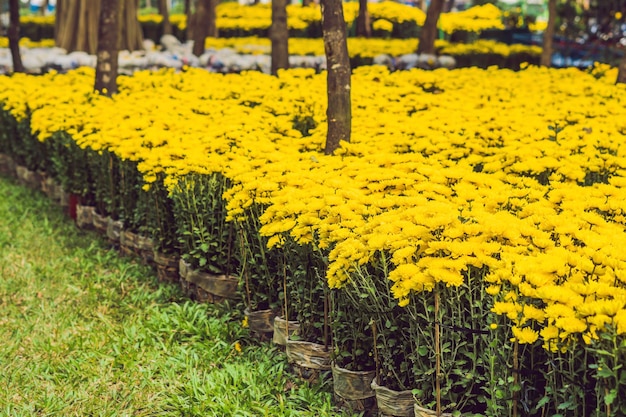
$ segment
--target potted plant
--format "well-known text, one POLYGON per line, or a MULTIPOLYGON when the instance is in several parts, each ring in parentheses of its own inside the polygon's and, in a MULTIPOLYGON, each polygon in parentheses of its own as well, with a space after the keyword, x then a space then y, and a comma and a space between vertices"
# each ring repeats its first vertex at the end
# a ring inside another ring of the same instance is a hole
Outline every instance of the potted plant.
POLYGON ((239 297, 237 292, 239 281, 237 276, 240 266, 240 252, 234 222, 227 222, 227 212, 223 194, 229 186, 229 181, 221 173, 213 172, 206 174, 188 174, 180 178, 171 192, 181 253, 180 270, 181 284, 187 293, 200 301, 218 302, 239 297))
POLYGON ((275 317, 281 313, 281 296, 283 292, 283 272, 280 267, 283 263, 283 253, 277 248, 268 248, 268 238, 261 235, 259 216, 262 211, 262 206, 253 203, 237 221, 237 230, 239 241, 239 248, 241 252, 241 283, 246 305, 245 313, 248 318, 249 329, 253 335, 262 340, 268 340, 273 337, 275 317))
POLYGON ((310 380, 318 379, 324 371, 330 371, 332 350, 330 338, 330 318, 329 311, 330 307, 329 290, 325 279, 326 263, 326 256, 313 244, 300 245, 290 237, 286 237, 283 249, 289 261, 287 305, 295 312, 300 327, 297 333, 287 340, 286 349, 288 360, 293 364, 296 374, 305 379, 310 380))
POLYGON ((333 362, 332 366, 334 399, 338 406, 352 412, 361 412, 367 415, 372 415, 376 409, 375 394, 371 387, 371 382, 376 376, 373 343, 373 322, 369 309, 360 302, 360 294, 354 293, 352 288, 347 286, 340 289, 331 289, 331 323, 333 347, 333 362))

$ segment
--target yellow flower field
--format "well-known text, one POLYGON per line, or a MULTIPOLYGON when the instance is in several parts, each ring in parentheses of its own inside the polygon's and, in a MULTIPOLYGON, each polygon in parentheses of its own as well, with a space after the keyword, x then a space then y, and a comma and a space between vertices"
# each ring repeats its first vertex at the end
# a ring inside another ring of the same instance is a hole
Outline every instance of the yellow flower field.
MULTIPOLYGON (((236 30, 251 31, 268 29, 271 24, 271 5, 242 6, 235 2, 227 2, 218 4, 217 11, 217 25, 219 29, 231 31, 236 30)), ((479 32, 483 30, 503 27, 502 21, 503 13, 493 5, 488 4, 483 6, 476 6, 462 12, 442 13, 439 26, 445 33, 452 33, 458 31, 479 32)), ((398 24, 409 22, 422 26, 425 19, 425 13, 418 8, 391 1, 370 4, 368 8, 373 24, 378 20, 384 20, 398 24)), ((291 29, 299 30, 306 29, 311 23, 319 23, 321 19, 321 14, 319 6, 304 7, 296 5, 289 5, 287 9, 288 13, 288 24, 291 29)), ((54 25, 54 16, 22 16, 20 20, 22 24, 54 25)), ((356 18, 358 14, 358 2, 346 2, 344 6, 344 13, 347 24, 351 24, 356 18)), ((187 25, 186 15, 172 15, 169 20, 181 30, 185 30, 187 25)), ((162 15, 139 15, 140 22, 158 24, 162 22, 162 15)))
POLYGON ((325 75, 306 70, 290 70, 273 77, 256 72, 233 75, 211 74, 200 70, 147 72, 120 78, 120 93, 111 100, 92 93, 93 70, 79 70, 65 75, 51 74, 37 77, 22 75, 0 78, 0 102, 17 118, 31 117, 32 130, 43 142, 56 130, 68 131, 81 146, 112 150, 122 158, 138 161, 147 186, 163 173, 170 187, 185 173, 221 172, 235 184, 225 195, 232 219, 244 216, 252 203, 265 207, 262 232, 271 238, 270 245, 280 245, 287 233, 299 242, 329 250, 328 285, 340 288, 358 268, 371 262, 378 252, 388 254, 392 267, 387 278, 393 282, 392 293, 402 306, 410 302, 410 295, 434 289, 435 285, 458 286, 464 283, 464 272, 470 267, 488 267, 488 293, 497 299, 493 312, 509 317, 517 341, 531 344, 539 337, 547 349, 558 349, 578 334, 590 342, 609 324, 621 335, 626 334, 626 216, 626 152, 621 144, 626 133, 626 87, 614 84, 615 71, 610 70, 600 79, 579 70, 556 70, 532 67, 519 71, 480 69, 390 72, 384 67, 358 67, 353 76, 353 140, 331 157, 321 154, 325 135, 325 75))

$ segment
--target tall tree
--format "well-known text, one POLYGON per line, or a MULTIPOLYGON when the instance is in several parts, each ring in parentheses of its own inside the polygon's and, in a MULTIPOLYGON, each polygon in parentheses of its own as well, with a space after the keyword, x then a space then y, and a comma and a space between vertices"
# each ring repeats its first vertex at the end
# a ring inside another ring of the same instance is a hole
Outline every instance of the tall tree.
POLYGON ((118 52, 118 24, 120 15, 118 13, 118 0, 105 0, 102 4, 100 12, 98 29, 97 65, 96 67, 95 90, 105 95, 110 96, 117 93, 118 52))
POLYGON ((9 44, 13 65, 13 72, 24 72, 24 67, 21 58, 19 43, 20 21, 19 0, 9 0, 9 27, 8 32, 9 44))
POLYGON ((205 46, 205 41, 207 37, 217 37, 218 33, 216 23, 216 11, 218 0, 197 0, 197 4, 195 13, 191 19, 191 24, 193 25, 191 38, 194 42, 193 51, 194 55, 199 56, 204 52, 205 46))
POLYGON ((551 65, 553 50, 553 40, 555 32, 557 9, 557 0, 548 0, 548 23, 543 35, 543 48, 540 60, 540 65, 550 67, 551 65))
MULTIPOLYGON (((8 0, 0 0, 0 13, 4 13, 7 11, 8 3, 5 2, 8 0)), ((0 33, 5 33, 5 28, 4 24, 3 19, 0 19, 0 33)))
MULTIPOLYGON (((102 3, 109 0, 57 0, 57 7, 55 27, 55 37, 56 45, 69 51, 84 51, 92 54, 96 54, 98 43, 98 25, 102 3)), ((137 50, 142 49, 143 38, 141 27, 137 17, 138 9, 137 0, 118 0, 118 49, 137 50)))
POLYGON ((163 18, 163 35, 172 35, 172 26, 170 20, 169 13, 168 0, 158 0, 158 6, 159 12, 163 18))
POLYGON ((279 69, 284 69, 289 67, 289 62, 288 41, 289 35, 287 21, 287 12, 286 8, 287 4, 287 0, 272 0, 272 22, 270 30, 271 46, 271 74, 276 75, 279 69))
POLYGON ((619 83, 626 83, 626 58, 622 58, 618 66, 618 74, 616 82, 619 83))
POLYGON ((435 41, 437 37, 438 30, 437 26, 439 18, 443 10, 445 0, 431 0, 426 13, 426 18, 423 26, 421 29, 417 51, 418 54, 435 54, 435 41))
POLYGON ((342 0, 321 0, 322 16, 322 27, 327 66, 327 124, 328 124, 325 153, 330 154, 339 147, 342 140, 349 142, 351 135, 351 71, 347 45, 346 25, 343 12, 342 0))
POLYGON ((41 15, 45 15, 46 14, 49 3, 49 0, 44 0, 39 11, 41 15))
POLYGON ((194 40, 194 35, 195 21, 196 13, 194 13, 196 4, 198 0, 186 0, 184 5, 185 9, 185 15, 187 20, 186 35, 186 40, 194 40))
POLYGON ((368 9, 368 0, 359 0, 359 10, 356 22, 356 35, 360 37, 371 37, 371 26, 370 17, 368 9))

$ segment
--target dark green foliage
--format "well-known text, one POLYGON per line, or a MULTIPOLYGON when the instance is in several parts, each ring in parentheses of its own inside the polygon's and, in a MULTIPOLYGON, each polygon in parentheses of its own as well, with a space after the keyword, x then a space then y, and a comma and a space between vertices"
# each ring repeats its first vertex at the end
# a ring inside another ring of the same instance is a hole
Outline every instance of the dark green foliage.
POLYGON ((240 265, 240 251, 234 223, 226 221, 227 214, 224 200, 222 196, 228 187, 228 180, 218 173, 206 175, 191 174, 182 178, 172 192, 179 241, 183 258, 195 269, 217 274, 238 274, 240 265))

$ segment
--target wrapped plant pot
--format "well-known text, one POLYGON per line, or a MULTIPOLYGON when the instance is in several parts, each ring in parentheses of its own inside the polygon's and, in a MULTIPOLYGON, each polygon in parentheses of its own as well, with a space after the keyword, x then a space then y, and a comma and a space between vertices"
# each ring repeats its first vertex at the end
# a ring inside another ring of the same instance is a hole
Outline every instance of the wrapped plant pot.
POLYGON ((41 173, 34 171, 30 170, 24 166, 18 165, 15 168, 17 178, 20 185, 26 186, 30 188, 37 189, 41 189, 41 182, 42 178, 41 173))
POLYGON ((305 341, 287 340, 286 347, 286 354, 289 362, 293 365, 295 374, 301 378, 310 381, 318 380, 321 371, 327 371, 331 369, 331 350, 326 346, 319 344, 305 341))
POLYGON ((58 200, 58 204, 63 208, 67 211, 70 203, 70 194, 67 192, 65 190, 60 184, 57 184, 56 192, 56 196, 55 200, 58 200))
MULTIPOLYGON (((437 415, 436 411, 428 409, 421 407, 416 403, 415 405, 414 403, 414 411, 415 417, 433 417, 437 416, 437 415)), ((440 416, 443 417, 452 417, 452 413, 441 413, 440 416)))
POLYGON ((367 371, 351 371, 340 367, 333 363, 332 368, 333 382, 333 386, 335 401, 340 408, 351 411, 364 412, 368 415, 372 415, 372 411, 376 408, 376 402, 375 393, 370 385, 376 376, 375 370, 367 371))
POLYGON ((273 337, 274 325, 275 311, 269 309, 254 311, 250 311, 246 308, 244 312, 248 320, 248 325, 251 335, 262 341, 268 341, 273 337))
POLYGON ((179 265, 179 272, 183 288, 190 296, 198 301, 203 302, 219 303, 227 299, 234 299, 238 298, 237 290, 239 282, 237 277, 226 275, 216 275, 194 270, 191 268, 192 267, 181 258, 179 265))
POLYGON ((296 321, 290 321, 278 316, 274 318, 273 335, 273 343, 280 346, 286 346, 286 342, 291 336, 296 335, 299 329, 299 323, 296 321))
POLYGON ((378 385, 375 379, 371 383, 371 387, 375 393, 377 405, 379 410, 379 416, 410 417, 414 416, 414 410, 415 400, 411 390, 400 391, 395 391, 378 385))
POLYGON ((95 208, 91 206, 87 206, 78 204, 76 206, 76 217, 75 221, 77 226, 82 229, 93 229, 93 217, 95 213, 95 208))
POLYGON ((92 221, 93 227, 97 232, 105 236, 107 232, 109 219, 108 216, 104 216, 99 214, 94 210, 92 217, 92 221))
POLYGON ((157 276, 160 282, 168 282, 175 283, 179 282, 179 257, 175 255, 170 255, 159 252, 155 250, 154 253, 154 262, 156 266, 157 276))
POLYGON ((152 239, 143 235, 126 230, 123 230, 120 235, 120 249, 123 254, 130 256, 135 255, 140 256, 145 263, 151 262, 153 257, 153 243, 152 239))
POLYGON ((107 229, 106 235, 110 242, 115 245, 119 244, 122 231, 123 231, 123 222, 118 220, 113 220, 112 218, 108 218, 107 229))
POLYGON ((62 204, 64 201, 66 206, 68 198, 61 185, 57 183, 54 179, 50 177, 46 177, 45 179, 42 179, 41 186, 42 191, 49 199, 58 204, 64 205, 62 204))
POLYGON ((8 155, 0 153, 0 174, 9 177, 15 177, 16 173, 16 169, 14 160, 8 155))

